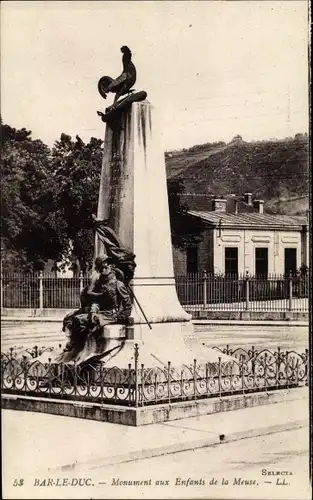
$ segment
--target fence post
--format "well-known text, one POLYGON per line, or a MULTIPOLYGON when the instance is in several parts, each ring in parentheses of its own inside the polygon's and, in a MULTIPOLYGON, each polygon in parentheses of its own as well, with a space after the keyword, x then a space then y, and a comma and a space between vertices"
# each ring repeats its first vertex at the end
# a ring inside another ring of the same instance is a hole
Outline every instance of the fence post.
POLYGON ((79 280, 79 284, 80 292, 82 292, 84 287, 83 278, 83 273, 84 272, 80 271, 79 278, 80 282, 79 280))
POLYGON ((207 307, 207 273, 205 269, 204 273, 203 278, 203 306, 206 307, 207 307))
POLYGON ((171 363, 172 362, 168 361, 167 373, 168 379, 167 381, 168 385, 168 402, 170 405, 171 399, 171 363))
POLYGON ((293 277, 291 271, 289 274, 289 307, 289 311, 292 311, 292 307, 293 291, 293 277))
POLYGON ((40 310, 43 309, 43 273, 44 272, 40 271, 39 276, 39 308, 40 310))
POLYGON ((138 366, 139 350, 137 342, 134 347, 134 355, 135 375, 135 407, 138 407, 139 405, 139 392, 138 373, 138 366))
POLYGON ((194 399, 198 398, 197 397, 196 392, 197 374, 196 369, 197 365, 197 361, 198 360, 194 359, 193 372, 193 380, 194 388, 193 386, 194 390, 194 399))
POLYGON ((250 272, 246 271, 245 286, 246 297, 245 310, 249 310, 249 273, 250 272))

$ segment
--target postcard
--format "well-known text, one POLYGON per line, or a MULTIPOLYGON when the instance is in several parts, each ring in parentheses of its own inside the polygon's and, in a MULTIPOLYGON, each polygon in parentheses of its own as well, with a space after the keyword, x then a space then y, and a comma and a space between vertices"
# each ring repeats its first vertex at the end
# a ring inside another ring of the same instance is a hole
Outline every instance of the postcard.
POLYGON ((14 499, 254 499, 306 500, 311 498, 309 384, 309 256, 310 252, 309 153, 309 4, 306 0, 276 1, 30 1, 1 2, 1 170, 2 192, 1 225, 1 354, 3 499, 14 499))

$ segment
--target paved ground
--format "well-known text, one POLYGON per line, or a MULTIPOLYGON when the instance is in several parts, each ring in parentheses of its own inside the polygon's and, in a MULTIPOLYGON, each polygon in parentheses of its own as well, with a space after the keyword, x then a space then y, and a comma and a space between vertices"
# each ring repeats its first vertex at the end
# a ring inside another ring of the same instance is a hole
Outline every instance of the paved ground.
MULTIPOLYGON (((204 322, 201 324, 195 323, 195 329, 202 341, 211 346, 215 345, 222 346, 230 345, 231 347, 240 346, 250 347, 253 345, 258 349, 262 347, 275 348, 279 345, 284 349, 304 350, 308 345, 308 326, 296 326, 290 323, 285 324, 261 325, 249 323, 228 325, 222 324, 208 324, 204 322)), ((10 346, 19 346, 32 347, 35 345, 44 346, 57 345, 65 341, 64 334, 62 331, 62 322, 32 322, 28 321, 22 322, 14 322, 3 319, 1 323, 2 337, 2 349, 6 349, 10 346)))
MULTIPOLYGON (((291 430, 250 437, 247 429, 246 438, 200 449, 167 454, 153 458, 135 460, 128 454, 129 461, 111 465, 100 460, 101 455, 116 453, 117 448, 130 447, 130 436, 134 447, 144 448, 150 434, 153 438, 154 446, 158 446, 161 441, 171 442, 176 436, 189 433, 212 434, 207 415, 206 426, 202 416, 202 429, 198 429, 197 418, 166 424, 134 428, 48 415, 24 413, 22 427, 19 412, 4 411, 3 473, 4 499, 49 498, 109 499, 114 498, 230 498, 237 500, 244 498, 259 498, 304 500, 309 498, 308 469, 309 430, 307 426, 291 430), (89 455, 92 460, 77 468, 57 471, 54 465, 65 463, 70 454, 78 460, 89 455), (264 469, 282 474, 265 476, 264 469), (123 483, 123 481, 147 481, 143 484, 123 483), (74 486, 81 479, 81 487, 74 486), (7 440, 11 426, 10 442, 7 440)), ((221 423, 219 429, 225 428, 227 418, 237 423, 246 415, 248 427, 250 418, 258 422, 270 415, 269 408, 275 409, 278 405, 264 407, 242 410, 217 416, 221 423)), ((263 422, 265 434, 268 428, 263 422)))
MULTIPOLYGON (((164 493, 172 498, 200 497, 205 498, 263 498, 294 498, 298 500, 309 497, 309 476, 308 433, 307 429, 299 429, 255 438, 247 439, 215 447, 178 453, 115 466, 106 467, 98 470, 92 479, 106 482, 106 485, 98 485, 99 495, 102 486, 107 497, 115 493, 117 497, 129 498, 133 495, 134 487, 116 487, 112 485, 113 479, 122 481, 134 478, 141 480, 151 478, 153 483, 161 479, 168 480, 169 484, 158 488, 154 487, 154 492, 159 498, 164 493), (265 475, 265 471, 285 471, 293 474, 276 476, 265 475), (193 480, 202 480, 200 485, 196 486, 183 484, 189 478, 193 480), (255 484, 238 484, 239 479, 255 484)), ((146 487, 139 487, 136 491, 137 495, 144 498, 150 497, 146 487)))
POLYGON ((15 346, 33 347, 34 345, 43 346, 57 345, 59 343, 63 343, 65 339, 64 333, 62 331, 62 321, 58 322, 39 322, 21 321, 13 322, 3 319, 1 322, 1 342, 2 350, 4 350, 8 347, 15 346))
POLYGON ((289 398, 279 403, 208 415, 137 427, 133 427, 46 414, 8 410, 2 410, 2 427, 3 437, 2 448, 4 468, 4 477, 9 485, 17 477, 32 476, 30 477, 45 476, 51 472, 56 476, 62 467, 66 467, 76 475, 95 468, 126 462, 134 459, 159 456, 163 454, 215 445, 220 442, 220 436, 224 434, 227 445, 235 440, 308 426, 308 388, 289 390, 289 398))
POLYGON ((308 341, 309 329, 307 326, 279 325, 275 326, 241 325, 204 325, 195 325, 195 330, 204 343, 210 346, 216 345, 223 346, 229 345, 232 348, 241 346, 241 347, 254 345, 256 349, 265 348, 277 348, 278 344, 283 349, 303 350, 308 347, 309 343, 308 341))

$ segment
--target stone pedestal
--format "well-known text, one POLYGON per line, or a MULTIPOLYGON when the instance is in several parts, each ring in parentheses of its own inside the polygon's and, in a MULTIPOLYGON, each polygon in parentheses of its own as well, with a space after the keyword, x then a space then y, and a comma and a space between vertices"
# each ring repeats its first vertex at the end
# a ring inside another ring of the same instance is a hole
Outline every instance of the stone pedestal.
MULTIPOLYGON (((221 358, 222 363, 227 363, 234 360, 229 356, 225 355, 220 352, 202 345, 199 338, 194 332, 193 326, 191 322, 166 322, 152 324, 152 330, 145 324, 136 324, 132 327, 128 327, 126 330, 127 337, 122 341, 120 339, 120 347, 105 355, 102 359, 106 367, 112 367, 127 368, 130 363, 133 367, 135 363, 135 352, 134 345, 138 344, 138 366, 144 365, 147 369, 157 367, 162 368, 167 367, 169 361, 175 369, 181 369, 182 365, 191 366, 196 358, 198 364, 202 364, 209 363, 214 364, 218 363, 218 358, 221 358)), ((104 331, 104 336, 108 335, 112 336, 111 330, 113 326, 107 326, 104 331)))

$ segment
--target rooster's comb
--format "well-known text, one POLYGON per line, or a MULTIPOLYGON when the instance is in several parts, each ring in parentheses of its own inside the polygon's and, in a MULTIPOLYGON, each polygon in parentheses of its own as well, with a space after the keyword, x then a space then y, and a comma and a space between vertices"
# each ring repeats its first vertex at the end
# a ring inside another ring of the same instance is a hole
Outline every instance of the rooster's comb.
POLYGON ((120 50, 121 50, 122 53, 127 53, 131 54, 131 49, 130 51, 129 47, 124 45, 125 46, 122 46, 120 50))

